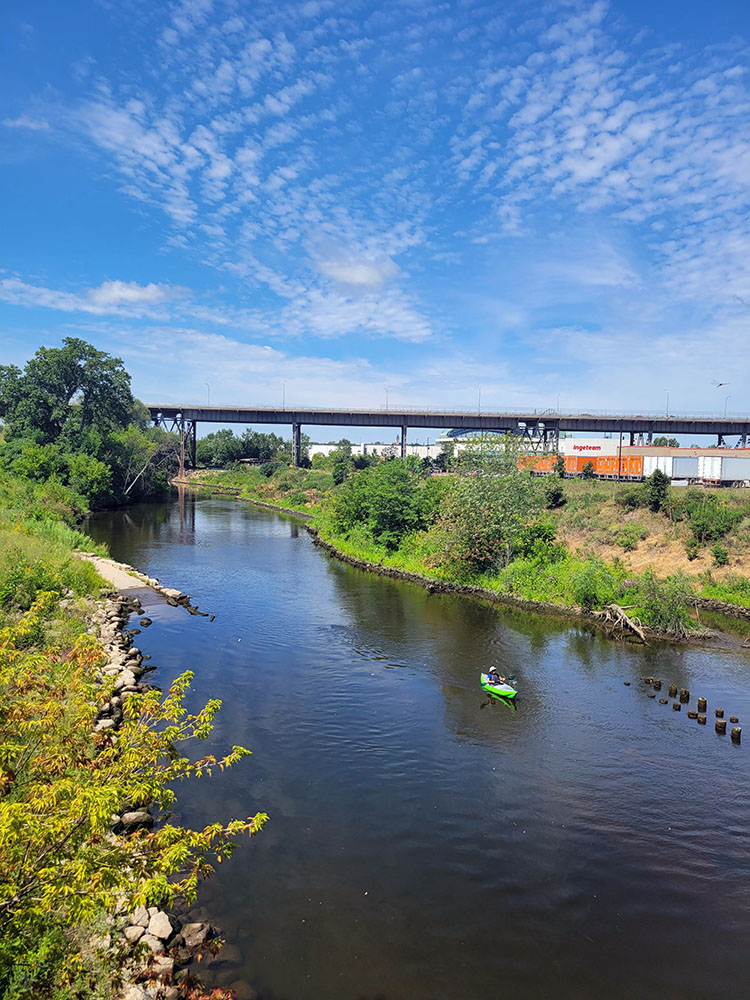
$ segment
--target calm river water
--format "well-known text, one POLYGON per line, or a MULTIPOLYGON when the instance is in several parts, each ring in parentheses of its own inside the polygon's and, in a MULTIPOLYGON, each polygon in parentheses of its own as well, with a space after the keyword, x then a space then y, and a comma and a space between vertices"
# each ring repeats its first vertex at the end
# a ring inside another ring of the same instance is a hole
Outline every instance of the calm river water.
POLYGON ((493 609, 460 597, 432 595, 413 585, 366 575, 324 556, 296 520, 230 500, 186 497, 181 502, 137 507, 98 517, 88 530, 110 544, 112 554, 189 593, 201 609, 217 614, 214 623, 144 596, 144 607, 155 623, 136 640, 158 668, 154 681, 165 688, 179 671, 196 670, 191 705, 219 696, 224 702, 210 745, 218 750, 242 743, 254 754, 228 773, 180 789, 180 819, 199 824, 265 810, 270 824, 208 882, 199 899, 234 947, 233 966, 212 973, 214 984, 246 979, 264 1000, 457 1000, 568 998, 705 998, 723 988, 740 997, 750 991, 750 854, 747 746, 715 735, 712 709, 718 705, 750 724, 750 656, 664 646, 632 648, 544 619, 493 609), (643 674, 654 674, 709 698, 709 724, 704 728, 645 694, 643 674), (489 663, 518 676, 519 711, 484 703, 478 673, 489 663))

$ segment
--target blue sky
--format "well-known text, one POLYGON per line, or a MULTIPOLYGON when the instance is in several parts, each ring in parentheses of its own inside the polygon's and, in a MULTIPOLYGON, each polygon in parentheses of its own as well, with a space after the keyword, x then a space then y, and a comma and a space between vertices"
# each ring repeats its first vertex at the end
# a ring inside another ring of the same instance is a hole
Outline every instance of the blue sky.
POLYGON ((4 8, 0 65, 0 363, 22 363, 40 346, 76 334, 125 359, 138 397, 148 400, 275 404, 379 405, 422 405, 489 408, 518 405, 663 410, 668 389, 671 411, 750 412, 750 120, 748 94, 750 15, 744 3, 545 2, 305 0, 244 3, 227 0, 30 2, 4 8))

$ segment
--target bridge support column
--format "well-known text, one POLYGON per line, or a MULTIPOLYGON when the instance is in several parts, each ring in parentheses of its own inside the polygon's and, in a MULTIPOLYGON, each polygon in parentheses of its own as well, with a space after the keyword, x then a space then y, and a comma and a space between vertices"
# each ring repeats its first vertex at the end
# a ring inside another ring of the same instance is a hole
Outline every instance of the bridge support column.
POLYGON ((405 425, 401 427, 401 457, 402 459, 407 457, 407 428, 405 425))
POLYGON ((191 429, 191 465, 192 469, 197 469, 197 421, 194 420, 190 422, 192 426, 191 429))
POLYGON ((299 467, 301 462, 301 424, 296 422, 292 423, 292 462, 295 467, 299 467))
POLYGON ((635 435, 633 431, 629 431, 629 446, 633 448, 634 444, 635 435))

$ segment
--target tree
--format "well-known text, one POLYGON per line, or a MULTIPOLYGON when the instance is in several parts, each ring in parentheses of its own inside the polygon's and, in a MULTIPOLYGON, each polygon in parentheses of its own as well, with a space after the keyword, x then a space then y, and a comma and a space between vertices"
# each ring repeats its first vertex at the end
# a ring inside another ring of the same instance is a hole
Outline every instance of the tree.
POLYGON ((67 449, 78 450, 85 435, 93 430, 101 434, 125 427, 130 419, 134 403, 130 388, 130 378, 121 361, 77 338, 64 338, 62 348, 41 347, 20 374, 12 366, 4 368, 0 374, 0 396, 9 437, 31 438, 42 444, 61 440, 67 449))
MULTIPOLYGON (((175 786, 181 779, 209 774, 237 763, 249 752, 236 746, 219 760, 211 754, 190 760, 183 750, 186 741, 208 739, 220 704, 215 699, 193 715, 183 705, 192 675, 187 672, 173 682, 163 701, 156 690, 123 700, 124 721, 119 731, 91 736, 99 701, 112 695, 112 685, 97 688, 91 678, 106 660, 103 651, 92 636, 81 636, 68 653, 42 649, 44 623, 54 610, 59 595, 41 590, 29 610, 16 624, 0 630, 0 925, 0 993, 4 994, 13 969, 26 956, 35 956, 54 929, 69 958, 74 947, 71 927, 120 906, 167 904, 178 894, 194 900, 199 880, 212 873, 211 859, 221 861, 230 855, 236 836, 257 834, 268 818, 262 813, 240 820, 213 823, 199 831, 168 823, 132 836, 111 836, 111 815, 120 813, 126 804, 153 804, 167 814, 176 802, 175 786)), ((41 981, 40 970, 31 962, 23 971, 29 988, 20 996, 82 996, 89 992, 57 992, 41 981)))
POLYGON ((658 512, 665 505, 669 493, 670 479, 662 470, 656 469, 646 480, 644 484, 644 494, 651 511, 658 512))
POLYGON ((344 482, 351 474, 353 469, 352 452, 352 443, 346 439, 342 439, 335 450, 331 452, 332 466, 332 472, 334 483, 338 485, 344 482))
POLYGON ((580 477, 583 479, 591 479, 595 478, 595 468, 593 462, 589 459, 583 466, 580 473, 580 477))
POLYGON ((279 436, 273 433, 263 433, 247 428, 241 438, 242 458, 256 461, 260 463, 266 462, 275 458, 284 446, 284 440, 279 436))
POLYGON ((563 455, 558 454, 555 459, 553 466, 554 473, 561 479, 565 478, 565 460, 563 455))
POLYGON ((658 436, 653 439, 652 444, 658 447, 662 447, 679 448, 680 446, 678 441, 675 437, 658 436))
POLYGON ((535 519, 542 507, 541 491, 529 472, 518 468, 519 445, 511 435, 507 435, 499 448, 496 442, 486 447, 482 445, 463 451, 459 457, 456 476, 443 503, 438 525, 441 542, 440 562, 460 577, 491 571, 510 562, 513 550, 520 540, 525 527, 535 519))

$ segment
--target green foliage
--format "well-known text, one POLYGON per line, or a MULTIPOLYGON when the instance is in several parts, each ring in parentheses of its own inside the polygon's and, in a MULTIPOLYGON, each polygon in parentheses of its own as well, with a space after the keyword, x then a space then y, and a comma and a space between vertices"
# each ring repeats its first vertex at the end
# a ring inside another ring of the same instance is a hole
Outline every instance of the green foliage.
POLYGON ((691 561, 695 560, 699 554, 700 550, 700 545, 696 538, 691 536, 685 541, 685 548, 688 559, 691 561))
POLYGON ((615 502, 627 510, 633 510, 644 507, 649 506, 649 499, 643 485, 633 485, 619 491, 616 495, 615 502))
POLYGON ((119 358, 114 358, 77 338, 65 338, 61 348, 40 348, 22 371, 4 368, 0 380, 0 390, 7 437, 32 439, 41 444, 61 442, 67 450, 78 450, 83 437, 91 430, 104 433, 126 426, 132 412, 133 398, 130 391, 130 379, 119 358))
POLYGON ((268 479, 272 476, 278 471, 284 467, 284 463, 276 460, 264 462, 259 468, 261 473, 268 479))
POLYGON ((335 450, 331 452, 330 456, 333 480, 336 485, 342 484, 351 474, 354 468, 352 456, 352 444, 346 439, 342 439, 335 450))
POLYGON ((644 526, 636 522, 628 522, 617 532, 616 539, 618 545, 622 547, 625 551, 633 551, 637 546, 638 542, 646 538, 648 534, 648 529, 644 526))
POLYGON ((595 479, 595 468, 593 462, 589 459, 583 466, 580 473, 580 477, 585 480, 588 479, 595 479))
MULTIPOLYGON (((365 525, 374 541, 389 550, 396 550, 406 534, 416 530, 422 530, 434 520, 444 488, 434 485, 431 479, 423 480, 410 460, 393 459, 353 474, 342 483, 335 497, 332 509, 332 524, 338 533, 345 534, 358 525, 365 525)), ((336 465, 334 464, 334 482, 336 475, 336 465)))
POLYGON ((643 486, 643 491, 647 504, 652 511, 657 512, 661 510, 667 502, 669 495, 670 478, 665 473, 657 468, 646 480, 643 486))
POLYGON ((711 549, 714 558, 715 566, 723 566, 729 563, 729 550, 720 542, 718 541, 714 543, 711 549))
POLYGON ((529 473, 518 469, 518 444, 509 434, 503 442, 482 443, 476 448, 461 453, 457 474, 442 504, 439 526, 441 538, 439 564, 460 578, 488 572, 510 562, 514 547, 521 543, 524 529, 535 520, 542 507, 541 489, 529 473))
POLYGON ((653 439, 652 444, 657 447, 663 447, 678 448, 680 447, 679 442, 675 437, 658 436, 653 439))
POLYGON ((704 577, 701 595, 707 597, 750 608, 750 578, 732 575, 721 581, 714 581, 709 571, 704 577))
POLYGON ((544 493, 544 504, 547 509, 559 509, 567 503, 567 498, 564 487, 560 481, 553 478, 545 480, 543 489, 544 493))
POLYGON ((683 637, 697 627, 690 614, 690 605, 693 594, 691 582, 683 574, 677 574, 661 581, 657 579, 652 570, 648 570, 635 582, 631 591, 632 603, 637 604, 638 616, 642 623, 677 637, 683 637))
POLYGON ((620 580, 611 567, 598 558, 591 558, 572 574, 570 580, 570 589, 574 602, 584 610, 591 610, 598 609, 615 601, 618 594, 620 580))
POLYGON ((566 552, 565 546, 555 542, 556 528, 554 522, 547 520, 541 520, 525 526, 521 531, 513 550, 513 557, 527 559, 535 562, 539 565, 544 565, 564 559, 566 552))
POLYGON ((554 473, 561 479, 565 479, 565 460, 564 455, 558 454, 555 459, 553 466, 554 473))
POLYGON ((219 760, 211 754, 191 761, 181 749, 187 741, 207 739, 220 704, 215 699, 194 715, 183 706, 192 674, 177 678, 162 701, 157 691, 126 700, 122 729, 91 738, 98 702, 106 693, 92 684, 92 673, 104 660, 103 652, 92 637, 81 635, 68 653, 38 646, 46 621, 56 613, 57 595, 40 591, 28 612, 17 623, 0 630, 0 922, 0 992, 13 988, 19 997, 52 995, 53 988, 63 989, 80 960, 75 940, 68 929, 122 903, 130 907, 168 903, 178 894, 193 900, 199 880, 212 874, 212 861, 228 858, 239 834, 255 835, 268 818, 261 813, 243 820, 213 823, 199 831, 168 824, 132 836, 110 837, 110 816, 128 804, 153 803, 166 814, 175 806, 175 783, 232 766, 249 752, 237 746, 219 760), (19 961, 34 956, 34 964, 28 964, 19 984, 19 961))

